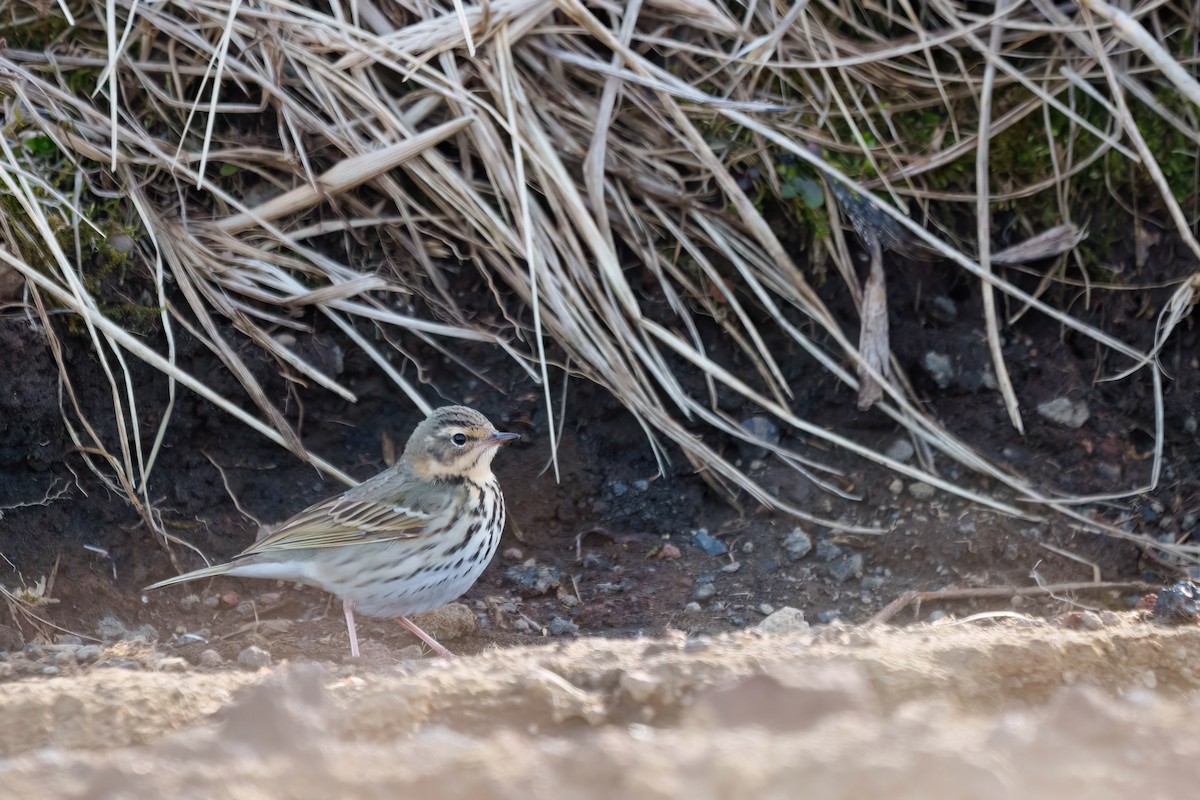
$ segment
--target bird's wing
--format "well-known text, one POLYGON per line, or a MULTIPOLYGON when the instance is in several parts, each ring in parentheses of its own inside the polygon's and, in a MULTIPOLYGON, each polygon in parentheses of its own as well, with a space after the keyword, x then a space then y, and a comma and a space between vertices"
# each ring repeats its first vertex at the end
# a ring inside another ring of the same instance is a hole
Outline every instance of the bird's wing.
POLYGON ((431 515, 421 510, 407 507, 400 502, 338 496, 314 505, 284 523, 273 533, 255 543, 239 555, 243 557, 271 551, 335 547, 373 542, 382 542, 414 538, 420 535, 431 519, 431 515))

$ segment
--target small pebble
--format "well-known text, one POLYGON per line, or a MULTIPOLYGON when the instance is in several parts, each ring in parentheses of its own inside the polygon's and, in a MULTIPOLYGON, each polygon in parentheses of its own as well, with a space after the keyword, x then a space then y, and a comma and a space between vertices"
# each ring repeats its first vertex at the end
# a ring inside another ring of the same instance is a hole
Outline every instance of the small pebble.
POLYGON ((747 541, 741 544, 741 549, 742 553, 747 555, 753 553, 754 549, 754 543, 751 541, 747 541))
POLYGON ((728 552, 727 546, 721 541, 710 535, 706 529, 702 528, 695 531, 692 535, 693 543, 707 554, 714 557, 723 555, 728 552))
POLYGON ((200 652, 198 658, 198 662, 200 666, 208 668, 213 668, 221 666, 224 662, 223 658, 217 650, 209 648, 200 652))
POLYGON ((579 635, 579 626, 570 620, 555 616, 551 620, 547 627, 548 632, 552 636, 562 636, 566 635, 575 636, 579 635))
POLYGON ((933 497, 936 491, 934 487, 923 482, 914 482, 908 486, 908 493, 913 497, 920 500, 927 500, 933 497))
POLYGON ((519 617, 512 621, 512 628, 519 632, 526 632, 530 631, 532 626, 530 624, 524 617, 519 617))
POLYGON ((53 676, 59 674, 59 667, 55 666, 46 666, 41 669, 41 674, 48 676, 53 676))
POLYGON ((722 566, 720 570, 724 573, 734 573, 738 571, 741 566, 741 562, 732 562, 722 566))
POLYGON ((692 601, 687 603, 684 609, 686 612, 693 613, 701 612, 702 608, 698 602, 692 601))
POLYGON ((271 606, 280 602, 282 598, 282 592, 268 592, 259 596, 258 601, 262 606, 271 606))
POLYGON ((946 611, 938 609, 940 610, 935 610, 929 614, 927 618, 929 622, 937 622, 947 617, 948 615, 946 611))
POLYGON ((889 492, 894 495, 898 495, 902 493, 904 489, 904 484, 902 480, 898 479, 893 479, 888 487, 889 492))
POLYGON ((220 598, 215 595, 210 595, 203 599, 202 603, 206 608, 215 609, 220 605, 220 598))
POLYGON ((828 567, 829 576, 836 583, 840 584, 851 578, 861 577, 863 573, 863 556, 857 552, 852 555, 840 558, 830 563, 828 567))
POLYGON ((682 552, 675 544, 667 543, 661 546, 656 557, 661 560, 676 560, 682 557, 682 552))
POLYGON ((758 611, 765 616, 769 616, 771 614, 775 612, 775 607, 769 603, 764 603, 760 604, 757 608, 758 611))
POLYGON ((1054 423, 1073 429, 1077 429, 1087 422, 1090 416, 1090 411, 1087 403, 1082 400, 1073 401, 1066 397, 1059 397, 1040 404, 1036 408, 1038 414, 1054 423))
POLYGON ((239 594, 236 592, 231 590, 223 593, 220 597, 221 603, 230 608, 236 608, 241 602, 239 594))
POLYGON ((246 667, 256 669, 271 665, 271 656, 269 652, 262 648, 253 645, 244 649, 238 654, 237 659, 238 664, 246 667))
POLYGON ((841 556, 842 550, 838 545, 828 540, 823 538, 816 543, 815 554, 818 560, 825 562, 829 562, 841 556))
POLYGON ((907 462, 912 459, 915 454, 915 450, 909 439, 905 438, 901 438, 894 441, 886 450, 884 455, 893 460, 903 463, 907 462))
MULTIPOLYGON (((809 625, 805 619, 802 611, 792 607, 784 607, 774 611, 758 623, 757 629, 767 634, 786 634, 803 632, 809 630, 809 625)), ((769 604, 764 604, 759 607, 760 612, 764 607, 770 608, 769 604)))
POLYGON ((101 654, 101 646, 94 644, 90 644, 81 646, 75 653, 76 660, 82 663, 90 663, 98 660, 101 654))
POLYGON ((503 550, 502 557, 506 560, 516 562, 521 562, 524 558, 523 551, 518 547, 510 547, 503 550))
POLYGON ((187 671, 189 667, 188 663, 184 658, 178 657, 165 657, 159 659, 156 663, 156 669, 160 672, 171 672, 178 673, 187 671))
POLYGON ((712 599, 716 594, 716 588, 714 583, 709 582, 699 583, 694 587, 692 594, 693 600, 700 602, 705 602, 712 599))
POLYGON ((111 615, 106 615, 97 623, 96 632, 99 637, 103 640, 108 641, 121 639, 126 632, 126 628, 123 622, 111 615))
POLYGON ((789 559, 793 562, 802 558, 812 551, 813 545, 811 537, 802 528, 796 527, 783 539, 783 545, 789 559))
POLYGON ((79 636, 74 634, 62 634, 57 639, 57 644, 62 645, 69 645, 82 646, 84 643, 83 639, 79 636))
POLYGON ((180 599, 179 604, 182 611, 187 612, 191 612, 196 606, 201 604, 201 598, 196 594, 189 594, 180 599))

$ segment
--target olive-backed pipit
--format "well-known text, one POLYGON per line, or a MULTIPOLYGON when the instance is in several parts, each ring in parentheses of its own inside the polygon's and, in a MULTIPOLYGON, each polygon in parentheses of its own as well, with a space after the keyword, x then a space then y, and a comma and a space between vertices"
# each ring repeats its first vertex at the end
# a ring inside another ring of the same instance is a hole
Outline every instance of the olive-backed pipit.
POLYGON ((342 599, 353 657, 359 655, 354 612, 379 617, 394 617, 442 656, 450 657, 449 651, 409 620, 408 616, 436 608, 459 597, 476 582, 497 549, 505 519, 504 499, 490 465, 500 445, 518 438, 519 434, 499 432, 481 413, 461 405, 437 409, 414 430, 397 464, 360 485, 305 510, 285 522, 227 563, 191 572, 145 587, 151 589, 218 575, 297 581, 329 591, 342 599))

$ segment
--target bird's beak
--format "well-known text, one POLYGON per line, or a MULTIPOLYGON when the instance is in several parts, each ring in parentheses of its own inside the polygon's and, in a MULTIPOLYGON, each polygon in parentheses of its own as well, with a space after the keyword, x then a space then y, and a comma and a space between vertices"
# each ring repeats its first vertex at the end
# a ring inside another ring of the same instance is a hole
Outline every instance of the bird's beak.
POLYGON ((489 446, 495 446, 502 445, 521 438, 520 434, 509 432, 495 432, 484 443, 489 446))

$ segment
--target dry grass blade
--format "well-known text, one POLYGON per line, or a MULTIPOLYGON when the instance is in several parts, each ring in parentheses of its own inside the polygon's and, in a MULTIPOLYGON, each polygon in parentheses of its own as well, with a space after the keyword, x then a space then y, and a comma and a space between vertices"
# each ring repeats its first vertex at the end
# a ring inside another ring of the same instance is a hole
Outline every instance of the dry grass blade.
MULTIPOLYGON (((172 400, 178 383, 298 455, 336 473, 307 450, 244 355, 247 344, 268 355, 289 377, 353 400, 355 393, 287 343, 320 325, 361 351, 415 408, 429 409, 431 397, 409 353, 434 351, 470 371, 461 342, 501 349, 541 388, 554 442, 564 421, 555 412, 556 364, 611 391, 635 417, 661 466, 679 452, 714 486, 807 518, 723 456, 715 437, 762 445, 737 419, 765 413, 797 433, 1007 513, 1033 517, 1051 508, 1092 525, 1074 506, 1092 501, 1004 469, 938 421, 916 396, 886 338, 888 291, 882 276, 898 255, 935 259, 981 286, 993 371, 1015 426, 1027 389, 1008 375, 1001 348, 1006 304, 1045 317, 1119 362, 1118 379, 1150 381, 1157 439, 1149 486, 1157 481, 1163 453, 1162 374, 1156 356, 1194 305, 1194 280, 1163 304, 1154 346, 1148 353, 1058 302, 1066 265, 1075 264, 1090 294, 1109 290, 1091 277, 1079 233, 1091 211, 1070 205, 1090 176, 1146 174, 1184 241, 1200 255, 1167 154, 1141 130, 1166 130, 1195 146, 1195 86, 1183 37, 1196 13, 1166 1, 1126 14, 1098 0, 1081 3, 1078 13, 1043 0, 1003 3, 985 12, 961 0, 870 7, 848 0, 728 7, 705 0, 651 0, 606 6, 569 0, 317 5, 291 0, 205 0, 185 5, 99 0, 76 10, 70 37, 0 50, 0 97, 10 125, 0 138, 0 177, 9 196, 0 260, 24 276, 40 297, 78 315, 107 372, 113 426, 75 425, 80 450, 155 523, 148 486, 167 423, 141 431, 127 355, 161 370, 172 400), (111 318, 90 294, 82 254, 118 222, 135 232, 159 340, 144 340, 111 318), (859 398, 909 433, 923 457, 922 467, 900 464, 797 410, 807 380, 789 359, 828 374, 828 391, 859 398), (804 258, 768 219, 781 208, 813 229, 839 216, 822 206, 822 176, 850 219, 871 222, 882 251, 864 289, 843 236, 811 237, 804 258), (176 331, 200 342, 236 379, 244 398, 224 397, 176 363, 176 331), (949 459, 1006 487, 990 496, 938 476, 935 458, 949 459), (1060 257, 1036 287, 1001 266, 1060 257), (1022 152, 1046 149, 1047 170, 1014 170, 1013 138, 1022 152), (1027 241, 1005 249, 996 231, 1002 217, 1027 241), (860 336, 841 316, 839 291, 860 311, 860 336), (829 261, 846 286, 813 286, 829 261), (69 229, 75 253, 64 252, 59 231, 69 229)), ((795 443, 768 447, 781 463, 813 475, 838 473, 795 443)), ((821 520, 831 526, 879 532, 863 520, 821 520)), ((21 19, 25 0, 0 0, 8 19, 21 19)))

